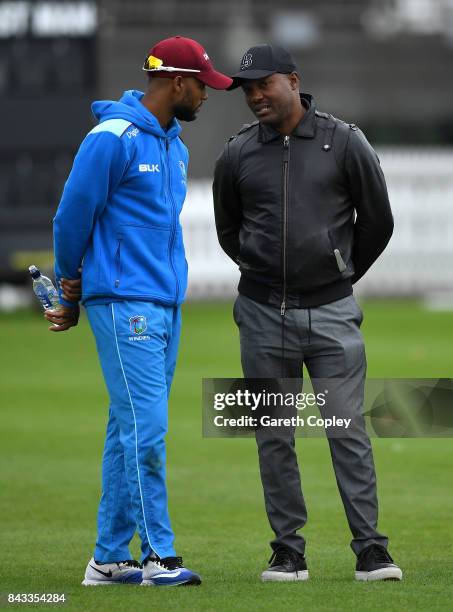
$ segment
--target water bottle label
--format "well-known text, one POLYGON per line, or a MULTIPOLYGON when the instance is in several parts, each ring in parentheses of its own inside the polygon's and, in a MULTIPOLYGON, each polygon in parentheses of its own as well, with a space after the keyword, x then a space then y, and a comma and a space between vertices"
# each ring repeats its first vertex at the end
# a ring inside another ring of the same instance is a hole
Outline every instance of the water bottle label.
POLYGON ((58 292, 52 288, 53 289, 48 290, 47 296, 48 294, 48 299, 51 301, 52 305, 55 301, 58 302, 58 292))
POLYGON ((38 286, 36 289, 36 294, 39 299, 45 308, 52 308, 51 296, 43 286, 38 286))

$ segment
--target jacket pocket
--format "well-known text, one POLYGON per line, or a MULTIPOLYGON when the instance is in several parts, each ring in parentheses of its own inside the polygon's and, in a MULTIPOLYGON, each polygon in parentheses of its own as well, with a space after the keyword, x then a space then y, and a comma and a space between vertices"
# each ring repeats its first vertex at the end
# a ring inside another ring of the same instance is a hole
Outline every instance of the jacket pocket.
POLYGON ((294 249, 290 248, 288 260, 289 285, 304 291, 309 291, 350 276, 346 263, 339 248, 334 245, 329 229, 308 237, 297 237, 294 241, 294 249))
POLYGON ((347 266, 343 258, 342 254, 340 250, 337 246, 335 241, 332 237, 332 234, 330 230, 327 230, 327 233, 332 252, 335 258, 336 264, 339 272, 342 273, 347 270, 347 266))
POLYGON ((116 246, 112 268, 114 289, 121 295, 145 296, 157 296, 170 300, 174 299, 176 292, 176 272, 170 259, 170 228, 165 228, 133 225, 123 225, 116 235, 116 246))

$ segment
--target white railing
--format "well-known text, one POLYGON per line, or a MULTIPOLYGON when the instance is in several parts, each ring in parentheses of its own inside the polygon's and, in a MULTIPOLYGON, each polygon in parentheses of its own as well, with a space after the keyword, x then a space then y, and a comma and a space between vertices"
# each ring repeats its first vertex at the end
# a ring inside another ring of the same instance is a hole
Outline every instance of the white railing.
MULTIPOLYGON (((453 292, 453 149, 401 148, 386 148, 378 151, 386 177, 395 221, 395 231, 388 248, 368 273, 357 285, 357 293, 371 295, 426 295, 438 292, 453 292)), ((218 244, 215 230, 210 179, 191 182, 182 218, 189 269, 189 297, 210 298, 230 296, 235 293, 239 275, 237 268, 221 250, 218 244)))

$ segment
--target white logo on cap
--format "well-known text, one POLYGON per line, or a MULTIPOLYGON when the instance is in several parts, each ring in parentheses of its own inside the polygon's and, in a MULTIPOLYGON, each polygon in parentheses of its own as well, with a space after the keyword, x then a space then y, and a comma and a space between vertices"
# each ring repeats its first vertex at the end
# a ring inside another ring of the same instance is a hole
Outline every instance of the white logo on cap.
POLYGON ((252 65, 252 59, 253 61, 252 54, 250 53, 245 53, 242 59, 241 66, 241 70, 243 70, 246 68, 247 68, 252 65))
POLYGON ((207 53, 205 51, 203 54, 204 59, 207 61, 209 60, 209 57, 207 53))

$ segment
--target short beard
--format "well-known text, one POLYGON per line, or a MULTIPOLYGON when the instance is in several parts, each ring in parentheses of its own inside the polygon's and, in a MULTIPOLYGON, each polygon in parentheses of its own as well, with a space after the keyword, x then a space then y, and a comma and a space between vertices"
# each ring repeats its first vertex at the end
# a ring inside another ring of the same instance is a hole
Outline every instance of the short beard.
POLYGON ((174 115, 177 120, 188 122, 194 121, 197 117, 196 112, 191 108, 187 106, 181 104, 174 107, 174 115))

